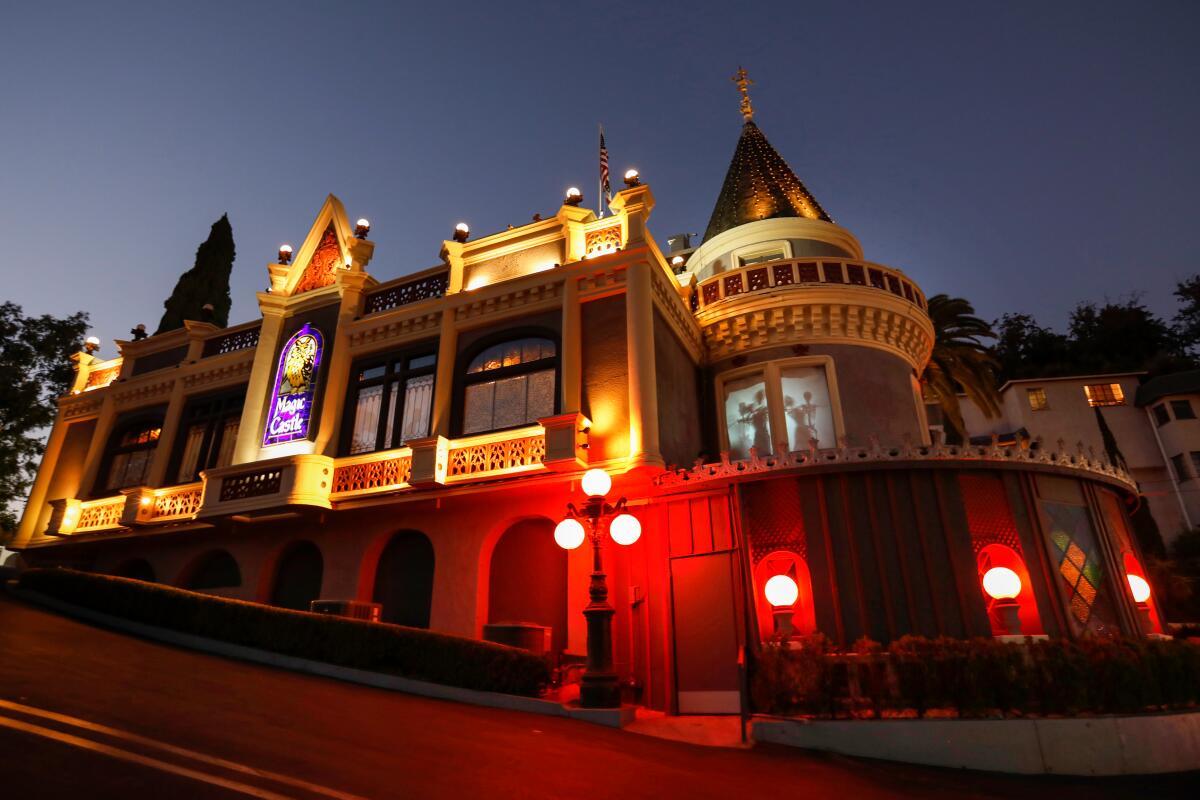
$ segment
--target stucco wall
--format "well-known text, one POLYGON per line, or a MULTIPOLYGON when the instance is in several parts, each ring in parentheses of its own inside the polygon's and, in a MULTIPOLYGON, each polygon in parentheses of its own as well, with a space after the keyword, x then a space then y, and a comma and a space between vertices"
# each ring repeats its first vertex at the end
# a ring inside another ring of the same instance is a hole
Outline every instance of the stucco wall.
MULTIPOLYGON (((913 388, 911 367, 899 357, 875 348, 850 345, 819 345, 815 344, 761 349, 718 362, 712 366, 711 372, 714 377, 727 370, 756 363, 812 355, 826 355, 832 358, 846 435, 850 446, 867 446, 871 435, 877 436, 882 444, 900 444, 907 434, 915 442, 921 441, 921 430, 913 388)), ((706 389, 715 396, 715 384, 706 389)))
POLYGON ((626 458, 629 454, 628 364, 625 304, 623 295, 582 304, 582 390, 583 412, 593 421, 589 458, 594 461, 626 458))
MULTIPOLYGON (((54 471, 45 495, 47 501, 65 498, 73 498, 79 496, 86 457, 97 423, 96 419, 69 424, 59 456, 53 467, 54 471)), ((38 519, 34 529, 36 534, 43 532, 48 524, 51 509, 47 502, 38 512, 38 519)))
POLYGON ((698 457, 702 448, 702 428, 697 367, 670 327, 656 310, 654 323, 656 379, 658 398, 660 451, 666 463, 688 466, 698 457))

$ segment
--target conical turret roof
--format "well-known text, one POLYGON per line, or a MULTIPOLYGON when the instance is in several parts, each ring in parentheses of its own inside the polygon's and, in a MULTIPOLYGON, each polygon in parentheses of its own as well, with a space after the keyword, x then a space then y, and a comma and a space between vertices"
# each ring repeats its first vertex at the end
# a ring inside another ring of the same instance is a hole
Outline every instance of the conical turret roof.
POLYGON ((779 154, 752 120, 746 119, 732 160, 704 236, 705 242, 727 230, 748 222, 777 217, 801 217, 832 222, 828 215, 779 154))

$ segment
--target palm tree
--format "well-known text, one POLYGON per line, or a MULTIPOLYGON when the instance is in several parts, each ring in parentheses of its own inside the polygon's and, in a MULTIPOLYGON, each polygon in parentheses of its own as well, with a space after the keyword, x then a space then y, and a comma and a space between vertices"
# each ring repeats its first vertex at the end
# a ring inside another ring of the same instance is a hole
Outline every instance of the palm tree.
POLYGON ((999 363, 980 339, 996 338, 990 324, 975 316, 975 310, 967 300, 939 294, 927 299, 928 312, 935 330, 935 340, 931 357, 921 378, 927 394, 940 405, 946 424, 965 439, 965 427, 958 395, 962 391, 987 418, 1001 416, 1001 407, 996 375, 999 363))

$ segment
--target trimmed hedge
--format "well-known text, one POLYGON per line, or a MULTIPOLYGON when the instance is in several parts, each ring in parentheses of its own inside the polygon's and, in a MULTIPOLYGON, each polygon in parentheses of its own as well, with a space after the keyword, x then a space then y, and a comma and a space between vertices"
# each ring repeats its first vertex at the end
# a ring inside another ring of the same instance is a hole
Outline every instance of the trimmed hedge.
POLYGON ((800 714, 830 718, 873 716, 925 716, 930 710, 965 717, 1134 713, 1193 708, 1200 702, 1200 645, 1182 640, 1104 639, 1048 639, 1019 644, 987 639, 903 637, 885 647, 863 639, 849 652, 837 652, 823 635, 808 636, 797 650, 771 643, 763 647, 753 665, 751 692, 756 711, 780 715, 800 714))
POLYGON ((136 622, 235 644, 336 665, 469 689, 538 697, 550 681, 546 662, 527 651, 488 642, 395 625, 299 612, 206 595, 161 585, 67 569, 29 569, 20 575, 19 586, 72 604, 136 622))

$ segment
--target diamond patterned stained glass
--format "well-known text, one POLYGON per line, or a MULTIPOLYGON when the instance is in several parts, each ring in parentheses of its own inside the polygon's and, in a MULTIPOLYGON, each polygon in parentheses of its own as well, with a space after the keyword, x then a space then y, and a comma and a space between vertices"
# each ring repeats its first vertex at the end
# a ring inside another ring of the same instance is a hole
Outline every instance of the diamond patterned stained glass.
POLYGON ((1105 588, 1105 574, 1099 549, 1087 509, 1082 506, 1043 500, 1042 506, 1047 524, 1049 550, 1061 579, 1059 583, 1072 621, 1077 631, 1109 636, 1117 634, 1105 588))

